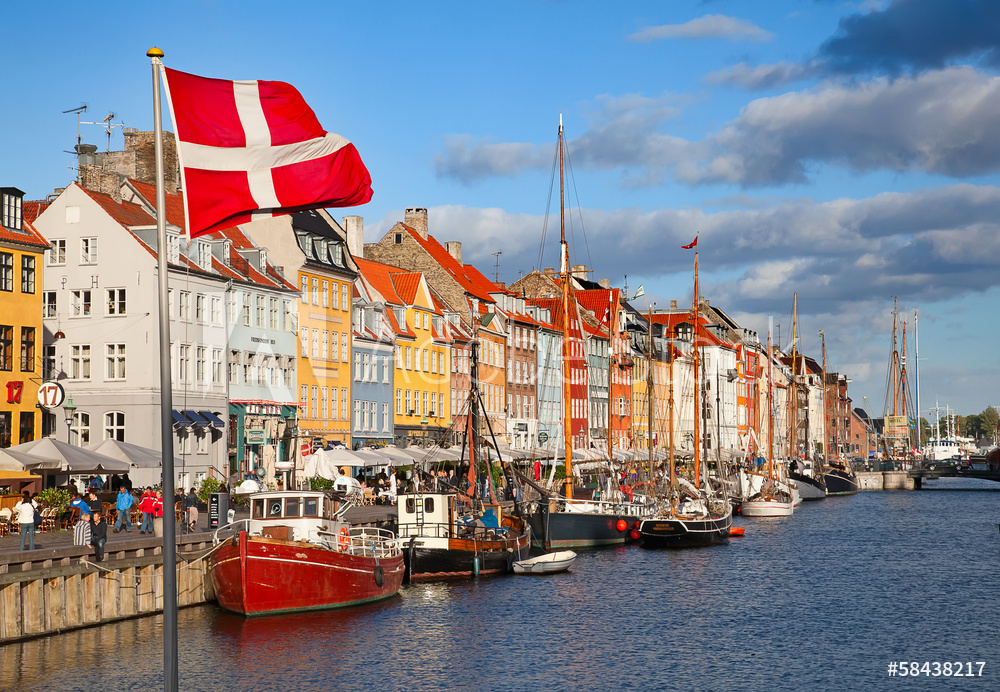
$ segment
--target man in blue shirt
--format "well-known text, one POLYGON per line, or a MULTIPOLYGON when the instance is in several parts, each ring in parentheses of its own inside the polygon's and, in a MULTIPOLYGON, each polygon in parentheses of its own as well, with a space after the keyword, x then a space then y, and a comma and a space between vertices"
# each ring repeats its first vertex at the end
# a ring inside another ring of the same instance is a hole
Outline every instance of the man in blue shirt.
POLYGON ((121 486, 118 494, 116 498, 117 518, 114 527, 115 533, 119 532, 124 521, 126 532, 130 532, 132 528, 132 524, 130 515, 130 511, 134 501, 133 496, 128 491, 125 486, 121 486))

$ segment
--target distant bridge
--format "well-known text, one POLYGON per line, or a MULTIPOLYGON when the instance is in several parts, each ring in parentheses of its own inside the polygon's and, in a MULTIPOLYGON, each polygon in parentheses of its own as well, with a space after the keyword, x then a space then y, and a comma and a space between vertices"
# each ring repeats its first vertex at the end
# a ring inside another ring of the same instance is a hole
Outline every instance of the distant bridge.
POLYGON ((923 480, 928 480, 949 477, 979 479, 1000 482, 1000 465, 991 462, 985 457, 973 456, 969 460, 953 461, 923 461, 920 466, 912 469, 908 473, 908 477, 914 479, 914 489, 921 489, 923 480))

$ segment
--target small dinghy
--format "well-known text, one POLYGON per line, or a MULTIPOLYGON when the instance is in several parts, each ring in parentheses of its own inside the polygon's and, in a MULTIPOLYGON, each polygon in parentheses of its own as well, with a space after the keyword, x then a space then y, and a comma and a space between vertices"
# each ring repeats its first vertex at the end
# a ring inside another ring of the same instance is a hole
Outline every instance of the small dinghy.
POLYGON ((576 553, 572 551, 560 551, 553 553, 549 553, 525 560, 514 562, 513 569, 516 574, 547 574, 567 571, 577 557, 576 553))

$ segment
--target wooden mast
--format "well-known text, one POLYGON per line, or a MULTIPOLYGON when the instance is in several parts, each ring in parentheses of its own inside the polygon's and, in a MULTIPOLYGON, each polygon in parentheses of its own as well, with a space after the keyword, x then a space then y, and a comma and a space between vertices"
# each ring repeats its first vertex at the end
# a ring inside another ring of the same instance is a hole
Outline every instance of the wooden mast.
POLYGON ((676 474, 674 444, 674 350, 672 340, 667 340, 667 352, 669 372, 669 388, 668 392, 669 422, 668 434, 669 456, 670 488, 670 498, 671 514, 676 515, 675 497, 676 481, 676 474))
POLYGON ((609 467, 613 462, 613 434, 612 427, 614 400, 612 396, 612 386, 614 369, 617 359, 615 348, 615 339, 618 325, 617 314, 617 304, 614 299, 615 289, 609 289, 609 305, 608 309, 609 319, 608 325, 609 339, 608 394, 608 408, 606 420, 607 428, 607 446, 609 467))
POLYGON ((769 442, 768 447, 768 475, 769 479, 773 480, 773 472, 774 426, 773 380, 773 368, 772 370, 773 359, 771 335, 771 327, 769 324, 768 339, 768 438, 769 442))
POLYGON ((797 368, 796 342, 797 334, 797 292, 793 292, 793 307, 792 338, 791 357, 792 361, 791 394, 789 406, 789 428, 788 451, 788 458, 793 460, 796 456, 797 422, 798 413, 797 368))
POLYGON ((699 377, 700 363, 699 345, 700 337, 698 265, 698 253, 697 246, 695 246, 693 311, 694 317, 693 345, 694 359, 693 363, 694 383, 694 423, 693 434, 695 471, 694 475, 695 487, 700 489, 700 419, 702 414, 700 403, 700 381, 699 377))
POLYGON ((651 308, 648 308, 648 323, 647 362, 647 439, 649 470, 649 481, 651 489, 653 484, 653 446, 652 442, 653 420, 653 399, 654 393, 653 386, 654 380, 653 376, 652 357, 652 333, 653 329, 652 314, 651 308))
POLYGON ((562 285, 563 329, 563 343, 562 347, 563 363, 564 430, 565 460, 565 497, 571 499, 573 495, 572 454, 572 437, 571 358, 569 292, 569 256, 565 232, 564 164, 563 145, 563 129, 562 116, 560 115, 558 135, 560 186, 560 237, 561 263, 560 272, 562 285))
POLYGON ((821 342, 822 344, 822 355, 823 399, 824 421, 824 454, 828 466, 830 457, 829 442, 830 442, 829 433, 827 428, 829 420, 828 399, 828 391, 825 344, 825 333, 820 329, 821 342))

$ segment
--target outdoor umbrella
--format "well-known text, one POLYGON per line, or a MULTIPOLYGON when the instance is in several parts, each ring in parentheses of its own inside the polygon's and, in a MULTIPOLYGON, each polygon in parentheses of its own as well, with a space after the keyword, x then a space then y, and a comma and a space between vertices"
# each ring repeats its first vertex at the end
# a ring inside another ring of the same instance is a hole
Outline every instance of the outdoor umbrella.
POLYGON ((127 472, 132 468, 130 463, 50 438, 44 438, 12 447, 8 451, 23 453, 33 458, 32 462, 25 464, 26 468, 33 470, 52 470, 77 474, 84 473, 110 472, 115 473, 127 472), (58 461, 58 466, 53 467, 52 460, 58 461))

